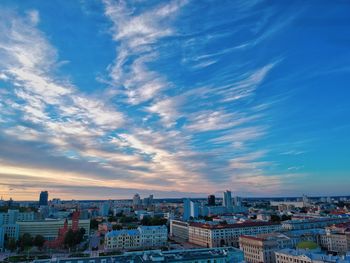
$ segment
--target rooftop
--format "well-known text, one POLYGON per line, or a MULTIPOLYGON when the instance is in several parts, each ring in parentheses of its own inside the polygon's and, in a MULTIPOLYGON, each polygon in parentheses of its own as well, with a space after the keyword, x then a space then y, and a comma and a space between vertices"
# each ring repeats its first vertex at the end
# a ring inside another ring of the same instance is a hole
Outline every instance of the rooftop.
POLYGON ((247 221, 242 223, 228 224, 218 224, 216 225, 205 223, 194 222, 190 223, 190 226, 198 227, 202 228, 211 229, 215 229, 234 228, 255 227, 264 226, 273 226, 280 225, 280 223, 268 222, 251 221, 247 221))

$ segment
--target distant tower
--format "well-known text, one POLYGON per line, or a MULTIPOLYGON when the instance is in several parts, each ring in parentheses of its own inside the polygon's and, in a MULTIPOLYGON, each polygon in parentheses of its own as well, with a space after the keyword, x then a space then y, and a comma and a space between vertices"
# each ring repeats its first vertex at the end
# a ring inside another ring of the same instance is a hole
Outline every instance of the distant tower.
POLYGON ((191 215, 191 200, 188 198, 187 198, 183 200, 183 217, 182 217, 184 221, 190 220, 189 219, 191 215))
POLYGON ((303 205, 304 207, 308 206, 309 201, 308 197, 304 194, 302 197, 303 205))
POLYGON ((223 206, 227 207, 225 208, 231 209, 233 207, 232 200, 231 191, 227 190, 224 192, 223 199, 223 206))
POLYGON ((40 193, 39 202, 39 206, 47 206, 48 204, 48 191, 43 191, 40 193))
POLYGON ((236 207, 240 207, 241 205, 241 198, 237 196, 235 196, 234 199, 234 204, 236 207))
POLYGON ((215 206, 215 195, 209 195, 208 198, 208 206, 215 206))
POLYGON ((71 227, 74 232, 78 231, 79 229, 79 221, 80 211, 75 211, 74 213, 73 211, 72 220, 72 227, 71 227))
POLYGON ((141 205, 141 199, 139 194, 137 192, 133 197, 133 208, 136 209, 140 207, 141 205))
POLYGON ((187 198, 183 200, 183 220, 185 221, 187 221, 191 218, 189 217, 198 218, 199 214, 199 204, 196 202, 194 202, 188 198, 187 198))

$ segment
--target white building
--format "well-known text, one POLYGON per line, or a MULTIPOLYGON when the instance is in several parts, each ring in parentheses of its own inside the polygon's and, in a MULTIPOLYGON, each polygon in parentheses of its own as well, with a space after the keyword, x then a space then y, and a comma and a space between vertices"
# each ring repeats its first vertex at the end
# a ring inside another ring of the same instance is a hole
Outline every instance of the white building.
POLYGON ((232 198, 231 191, 227 190, 226 190, 223 195, 223 207, 224 205, 227 209, 231 209, 233 207, 232 198))
POLYGON ((200 209, 199 208, 199 204, 193 201, 188 198, 185 198, 183 202, 183 220, 188 221, 191 217, 194 218, 198 218, 200 209))
POLYGON ((264 234, 282 230, 281 229, 281 225, 276 223, 264 222, 243 222, 245 223, 229 224, 216 224, 194 223, 190 223, 189 230, 189 242, 195 244, 205 247, 235 246, 238 246, 239 237, 243 235, 253 235, 264 234))
POLYGON ((105 248, 109 250, 133 250, 147 248, 155 248, 165 246, 167 245, 167 240, 168 234, 166 225, 160 226, 141 226, 136 229, 128 230, 116 230, 108 232, 105 237, 105 248))
POLYGON ((167 245, 168 233, 167 227, 164 225, 160 226, 142 226, 138 227, 139 232, 141 237, 140 241, 141 243, 141 247, 145 248, 149 248, 160 247, 167 245))
POLYGON ((302 250, 286 249, 282 249, 282 250, 275 252, 276 262, 277 263, 350 263, 350 258, 349 256, 342 258, 337 256, 333 256, 317 253, 313 253, 308 251, 302 250))
POLYGON ((188 237, 189 229, 189 223, 187 222, 176 220, 171 220, 170 223, 170 236, 175 238, 180 239, 184 241, 188 241, 189 235, 188 237))

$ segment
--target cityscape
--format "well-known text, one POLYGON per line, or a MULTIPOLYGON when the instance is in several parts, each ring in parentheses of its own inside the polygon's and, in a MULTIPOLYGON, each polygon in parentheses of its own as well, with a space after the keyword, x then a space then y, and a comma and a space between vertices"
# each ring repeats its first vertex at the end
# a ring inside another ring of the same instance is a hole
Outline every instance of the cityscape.
POLYGON ((350 263, 350 0, 273 1, 263 0, 0 0, 0 262, 37 263, 350 263))
POLYGON ((250 262, 255 263, 264 262, 268 263, 285 262, 348 262, 350 243, 350 196, 324 197, 309 197, 305 195, 297 198, 243 198, 235 195, 227 189, 221 196, 210 195, 206 198, 190 198, 158 199, 153 195, 141 197, 137 192, 130 199, 120 200, 74 200, 68 201, 57 198, 49 199, 48 191, 41 191, 37 201, 0 200, 0 236, 1 260, 8 262, 30 261, 35 262, 157 262, 250 262))

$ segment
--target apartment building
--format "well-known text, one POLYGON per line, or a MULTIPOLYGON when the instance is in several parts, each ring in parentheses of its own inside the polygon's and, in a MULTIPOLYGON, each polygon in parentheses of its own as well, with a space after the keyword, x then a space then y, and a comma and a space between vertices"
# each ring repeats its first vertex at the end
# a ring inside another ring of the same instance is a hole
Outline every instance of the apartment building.
POLYGON ((328 227, 327 227, 324 235, 321 235, 321 247, 322 247, 330 252, 335 252, 343 255, 350 251, 350 222, 339 224, 328 227))
POLYGON ((283 234, 279 233, 269 233, 271 234, 266 234, 255 236, 240 236, 239 241, 240 247, 244 254, 244 260, 248 263, 262 263, 260 262, 269 263, 275 263, 275 251, 283 248, 287 248, 291 247, 293 242, 290 238, 283 234))
POLYGON ((282 250, 275 252, 276 259, 276 263, 350 263, 350 258, 349 256, 343 257, 327 255, 319 253, 313 253, 308 251, 302 250, 286 249, 282 249, 282 250))
POLYGON ((197 223, 192 222, 189 226, 189 242, 195 244, 205 247, 238 246, 239 242, 239 237, 243 235, 253 235, 264 234, 273 232, 281 230, 281 226, 279 223, 263 222, 248 222, 233 224, 219 224, 197 223))
POLYGON ((141 226, 136 229, 128 230, 116 230, 108 232, 105 236, 105 248, 109 250, 133 250, 145 248, 154 248, 163 246, 167 245, 167 228, 164 224, 163 226, 141 226))
POLYGON ((189 223, 187 222, 176 220, 171 220, 170 223, 170 237, 172 237, 176 239, 179 239, 183 241, 188 241, 189 237, 189 223))
POLYGON ((344 223, 348 221, 350 219, 345 218, 341 218, 335 217, 337 218, 314 218, 310 219, 290 220, 282 222, 282 228, 285 230, 298 230, 309 229, 322 228, 330 226, 334 224, 344 223))
MULTIPOLYGON (((41 235, 47 240, 51 240, 55 239, 58 235, 58 230, 64 226, 65 219, 52 219, 48 220, 44 220, 24 221, 18 221, 17 224, 19 227, 19 236, 21 236, 25 233, 28 233, 32 235, 32 236, 41 235)), ((83 219, 79 220, 79 228, 84 228, 86 231, 85 235, 89 237, 90 231, 90 220, 88 219, 83 219)), ((71 228, 72 224, 72 221, 68 219, 68 224, 71 228)))

